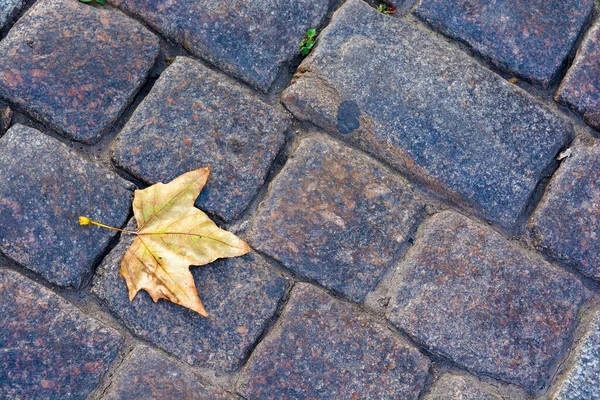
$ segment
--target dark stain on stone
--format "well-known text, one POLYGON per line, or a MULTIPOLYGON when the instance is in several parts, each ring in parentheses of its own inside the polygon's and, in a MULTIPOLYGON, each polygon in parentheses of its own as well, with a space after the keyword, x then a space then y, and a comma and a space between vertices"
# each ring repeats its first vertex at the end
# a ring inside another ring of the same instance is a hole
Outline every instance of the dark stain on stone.
POLYGON ((337 119, 337 128, 340 133, 344 134, 348 134, 352 132, 360 127, 360 123, 359 119, 361 112, 356 102, 354 101, 344 101, 338 106, 337 119))

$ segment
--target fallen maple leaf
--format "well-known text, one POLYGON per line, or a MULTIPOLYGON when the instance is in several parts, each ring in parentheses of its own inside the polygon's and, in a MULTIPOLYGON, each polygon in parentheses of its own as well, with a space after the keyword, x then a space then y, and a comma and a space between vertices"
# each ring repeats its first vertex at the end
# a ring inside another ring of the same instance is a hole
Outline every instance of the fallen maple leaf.
POLYGON ((191 309, 206 317, 207 315, 198 295, 189 267, 208 264, 219 258, 241 256, 249 251, 248 245, 231 233, 221 229, 202 211, 194 207, 194 203, 207 180, 210 172, 209 168, 202 168, 183 174, 167 184, 158 183, 143 190, 136 190, 133 203, 134 214, 138 227, 137 231, 122 230, 102 224, 85 217, 79 217, 79 222, 82 226, 91 224, 123 232, 138 235, 122 259, 120 273, 127 283, 130 301, 132 301, 140 289, 146 290, 156 303, 160 297, 191 309))

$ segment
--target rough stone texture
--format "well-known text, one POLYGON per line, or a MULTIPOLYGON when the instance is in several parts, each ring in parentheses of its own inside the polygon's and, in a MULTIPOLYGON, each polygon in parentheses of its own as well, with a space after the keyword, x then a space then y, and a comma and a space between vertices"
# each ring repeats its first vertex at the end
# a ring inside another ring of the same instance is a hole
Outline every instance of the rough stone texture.
POLYGON ((504 400, 501 396, 496 394, 489 388, 477 379, 466 375, 454 373, 446 373, 434 383, 428 394, 424 396, 423 400, 504 400))
POLYGON ((111 171, 82 157, 66 146, 34 129, 21 125, 14 125, 0 140, 0 239, 0 251, 21 265, 40 274, 47 280, 60 286, 78 287, 90 277, 95 260, 105 249, 115 232, 104 229, 78 226, 78 216, 83 215, 112 226, 121 226, 126 222, 132 198, 132 185, 111 171))
POLYGON ((95 389, 117 355, 123 342, 122 337, 115 331, 86 316, 73 306, 47 289, 12 271, 0 269, 0 399, 59 399, 86 398, 95 389))
POLYGON ((600 63, 600 21, 598 21, 588 33, 571 67, 562 82, 557 92, 556 97, 559 102, 569 105, 576 113, 580 114, 589 125, 600 131, 600 74, 597 67, 600 63))
POLYGON ((334 16, 331 23, 320 35, 317 46, 301 65, 294 82, 284 93, 283 102, 300 120, 307 120, 356 145, 420 181, 463 207, 468 208, 508 228, 512 227, 524 209, 542 173, 573 132, 573 128, 523 91, 482 67, 459 50, 404 21, 383 15, 359 0, 348 0, 334 16))
POLYGON ((138 16, 167 37, 180 44, 193 54, 206 60, 223 70, 259 89, 266 92, 276 77, 283 64, 299 54, 299 44, 308 29, 319 26, 327 12, 329 0, 282 0, 274 2, 267 0, 233 0, 225 2, 216 2, 212 0, 182 1, 135 0, 108 0, 113 4, 138 16))
POLYGON ((199 208, 218 215, 228 221, 236 218, 247 206, 263 183, 269 168, 285 140, 284 133, 291 119, 261 101, 239 85, 188 58, 180 57, 163 73, 141 105, 137 109, 119 136, 113 158, 117 165, 143 181, 151 183, 170 181, 184 172, 210 165, 211 175, 196 204, 199 208))
POLYGON ((529 253, 511 244, 491 229, 477 224, 460 214, 445 212, 436 215, 426 222, 420 230, 418 239, 400 269, 397 285, 391 288, 392 299, 388 312, 389 319, 432 352, 449 358, 473 373, 485 375, 520 386, 530 392, 536 392, 546 385, 563 350, 569 342, 582 298, 582 284, 570 274, 547 263, 538 255, 529 253))
POLYGON ((94 7, 72 0, 38 0, 25 16, 19 20, 0 44, 0 96, 8 99, 36 118, 69 137, 85 143, 93 143, 99 140, 128 104, 144 81, 158 54, 158 39, 139 23, 108 7, 94 7))
POLYGON ((530 81, 546 87, 550 84, 559 72, 582 30, 590 20, 593 7, 593 0, 499 0, 492 2, 485 0, 423 0, 419 7, 415 9, 414 14, 435 29, 452 38, 467 43, 478 53, 487 58, 497 67, 530 81))
POLYGON ((555 400, 579 400, 584 399, 595 400, 600 399, 600 312, 597 312, 587 333, 582 339, 575 350, 574 355, 573 364, 566 376, 559 384, 553 398, 555 400))
POLYGON ((120 261, 134 238, 127 235, 103 261, 94 279, 93 290, 124 323, 131 331, 188 364, 212 370, 219 375, 237 370, 251 347, 274 315, 286 289, 285 279, 272 272, 261 257, 253 253, 240 257, 216 261, 207 266, 191 268, 199 295, 209 315, 205 318, 188 309, 163 300, 155 304, 145 291, 140 291, 133 302, 129 302, 125 281, 119 275, 120 261))
POLYGON ((133 351, 119 368, 102 400, 135 400, 158 399, 195 399, 228 400, 236 399, 238 397, 223 390, 203 385, 193 373, 163 355, 159 352, 146 346, 138 346, 133 351))
POLYGON ((270 186, 268 194, 253 221, 248 235, 253 246, 282 262, 285 266, 318 282, 356 301, 362 301, 368 292, 373 289, 392 262, 423 214, 424 206, 416 196, 411 185, 362 154, 337 143, 330 139, 318 136, 303 140, 284 169, 270 186))
POLYGON ((0 30, 3 29, 5 24, 12 18, 14 14, 20 10, 23 4, 23 0, 0 0, 0 30))
POLYGON ((551 182, 544 197, 540 203, 529 224, 529 231, 533 240, 537 247, 552 257, 569 264, 588 277, 600 280, 600 143, 592 147, 585 147, 573 148, 572 155, 564 160, 559 170, 551 182))
POLYGON ((253 354, 238 383, 238 392, 248 399, 334 399, 417 399, 428 375, 429 361, 414 348, 388 329, 377 324, 348 305, 340 302, 307 284, 297 284, 279 324, 259 345, 253 354))
POLYGON ((0 137, 5 134, 5 133, 8 129, 10 126, 13 115, 13 112, 11 108, 7 105, 1 102, 0 103, 0 137))

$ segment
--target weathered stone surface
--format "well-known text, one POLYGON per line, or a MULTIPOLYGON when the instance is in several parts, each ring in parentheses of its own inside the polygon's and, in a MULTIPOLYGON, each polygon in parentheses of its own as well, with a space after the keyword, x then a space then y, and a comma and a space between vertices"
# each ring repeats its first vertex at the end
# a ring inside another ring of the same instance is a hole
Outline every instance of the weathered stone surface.
POLYGON ((575 112, 581 115, 588 124, 598 130, 600 130, 600 73, 598 73, 598 65, 600 65, 600 21, 598 21, 588 33, 571 67, 562 82, 557 92, 556 97, 559 102, 569 105, 575 112))
POLYGON ((51 399, 86 398, 95 389, 117 355, 123 342, 122 337, 115 331, 86 316, 73 306, 52 292, 24 277, 12 271, 0 269, 0 399, 51 399))
POLYGON ((563 380, 559 384, 555 393, 553 399, 558 400, 563 400, 600 399, 600 312, 597 312, 587 333, 582 339, 575 350, 573 363, 569 371, 563 380))
POLYGON ((0 45, 0 96, 8 99, 18 105, 28 113, 71 138, 86 143, 95 143, 117 118, 131 100, 145 79, 158 54, 158 39, 139 23, 108 7, 93 7, 73 0, 39 0, 15 25, 0 45))
POLYGON ((194 374, 174 361, 170 360, 159 352, 146 346, 137 346, 120 367, 112 381, 107 392, 101 399, 106 400, 135 400, 158 399, 191 399, 232 400, 238 397, 219 389, 210 387, 202 384, 194 374))
POLYGON ((330 0, 284 0, 275 2, 267 0, 233 0, 225 2, 216 2, 212 0, 182 1, 168 1, 109 0, 111 3, 138 16, 167 37, 180 44, 193 54, 206 60, 223 70, 237 77, 262 91, 267 91, 283 64, 299 54, 299 44, 308 29, 317 27, 325 17, 330 0))
POLYGON ((523 91, 482 67, 459 50, 404 21, 383 15, 359 0, 348 0, 337 12, 319 38, 317 47, 301 65, 294 82, 284 93, 283 102, 298 118, 309 121, 378 157, 437 191, 463 207, 468 208, 508 228, 514 225, 535 188, 541 174, 573 132, 573 128, 523 91))
POLYGON ((11 108, 7 104, 0 102, 0 138, 7 131, 10 126, 12 120, 13 114, 13 112, 11 108))
POLYGON ((0 251, 21 265, 40 274, 47 280, 60 286, 78 287, 90 277, 95 260, 105 249, 115 232, 109 230, 78 226, 78 216, 83 215, 113 226, 121 226, 126 222, 132 198, 132 185, 111 171, 94 162, 88 161, 66 146, 34 129, 21 125, 14 125, 0 140, 0 251))
POLYGON ((585 275, 600 281, 600 143, 592 147, 577 147, 572 149, 572 155, 564 160, 558 172, 551 182, 544 197, 540 203, 529 224, 529 231, 534 242, 538 248, 555 258, 571 265, 585 275))
POLYGON ((247 399, 276 398, 281 399, 417 399, 428 375, 429 361, 413 347, 386 328, 377 324, 350 306, 340 302, 308 284, 297 284, 279 324, 259 345, 251 357, 248 365, 242 372, 237 391, 247 399))
POLYGON ((356 301, 362 301, 368 292, 373 289, 392 262, 423 214, 424 206, 417 197, 412 186, 400 177, 394 175, 373 160, 330 139, 318 136, 302 140, 297 150, 284 169, 270 186, 268 195, 261 205, 248 234, 249 239, 253 246, 282 262, 285 266, 347 296, 356 301))
POLYGON ((150 183, 167 182, 185 172, 210 165, 211 175, 196 204, 201 209, 216 214, 229 221, 237 217, 247 206, 263 183, 269 168, 285 140, 284 133, 290 123, 290 118, 255 97, 248 90, 188 58, 179 57, 161 76, 149 94, 130 119, 118 138, 113 158, 117 165, 138 178, 150 183))
POLYGON ((561 67, 582 30, 590 20, 593 7, 593 0, 502 0, 491 2, 484 0, 423 0, 413 13, 435 29, 452 38, 469 44, 476 52, 489 59, 496 66, 527 80, 547 87, 560 71, 561 67))
POLYGON ((391 288, 392 298, 388 312, 389 319, 432 352, 445 356, 474 373, 490 376, 522 387, 530 392, 536 392, 546 385, 564 348, 568 344, 582 298, 582 284, 570 274, 547 263, 538 255, 529 253, 509 243, 497 233, 457 213, 446 212, 435 215, 420 228, 420 236, 401 267, 397 284, 391 288))
POLYGON ((5 27, 3 26, 12 18, 15 13, 19 11, 23 4, 23 0, 0 0, 0 30, 5 27))
POLYGON ((492 390, 475 378, 467 375, 452 373, 446 373, 435 382, 428 394, 424 396, 424 400, 503 400, 503 397, 496 394, 492 390))
POLYGON ((104 259, 94 279, 93 290, 124 323, 137 335, 192 365, 212 370, 219 374, 236 371, 249 350, 274 315, 286 289, 285 279, 271 271, 266 262, 259 256, 253 253, 240 257, 216 261, 207 266, 191 268, 199 295, 209 315, 207 319, 190 310, 163 300, 155 304, 145 291, 140 291, 133 302, 129 302, 125 281, 119 275, 120 261, 134 238, 126 235, 110 254, 104 259))

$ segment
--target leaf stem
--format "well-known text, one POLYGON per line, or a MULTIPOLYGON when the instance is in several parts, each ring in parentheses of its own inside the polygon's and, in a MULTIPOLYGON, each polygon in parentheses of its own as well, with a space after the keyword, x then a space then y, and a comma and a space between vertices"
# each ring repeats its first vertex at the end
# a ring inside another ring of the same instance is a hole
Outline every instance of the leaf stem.
POLYGON ((96 221, 90 219, 84 216, 80 216, 79 219, 79 224, 82 225, 94 225, 108 229, 125 233, 137 235, 138 234, 137 232, 118 228, 103 224, 96 221))

